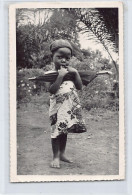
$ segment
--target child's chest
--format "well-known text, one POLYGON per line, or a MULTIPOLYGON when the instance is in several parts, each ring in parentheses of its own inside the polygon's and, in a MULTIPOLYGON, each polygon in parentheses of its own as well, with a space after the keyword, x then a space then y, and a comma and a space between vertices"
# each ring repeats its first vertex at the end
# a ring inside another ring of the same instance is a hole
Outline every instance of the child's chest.
POLYGON ((60 87, 56 94, 63 93, 67 93, 72 91, 75 90, 75 86, 73 82, 71 81, 64 81, 60 86, 60 87))

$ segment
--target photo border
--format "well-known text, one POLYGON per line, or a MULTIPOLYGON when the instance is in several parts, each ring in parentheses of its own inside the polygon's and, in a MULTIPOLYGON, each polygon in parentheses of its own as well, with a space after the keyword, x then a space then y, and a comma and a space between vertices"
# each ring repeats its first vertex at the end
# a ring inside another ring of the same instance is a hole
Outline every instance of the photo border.
POLYGON ((43 2, 36 3, 36 2, 13 4, 9 6, 9 49, 10 73, 10 182, 35 182, 68 181, 81 181, 114 180, 121 180, 125 179, 125 144, 124 121, 124 71, 123 60, 124 62, 123 55, 123 2, 111 2, 105 1, 107 2, 69 2, 54 2, 43 2), (84 8, 82 7, 89 8, 102 7, 106 8, 111 7, 111 8, 118 7, 119 9, 119 62, 120 66, 119 71, 119 98, 120 96, 119 103, 119 175, 66 175, 62 176, 54 175, 49 176, 49 175, 44 176, 40 175, 17 175, 17 162, 16 129, 16 123, 17 125, 16 116, 16 50, 15 48, 16 42, 15 9, 18 8, 34 8, 34 6, 37 8, 84 8))

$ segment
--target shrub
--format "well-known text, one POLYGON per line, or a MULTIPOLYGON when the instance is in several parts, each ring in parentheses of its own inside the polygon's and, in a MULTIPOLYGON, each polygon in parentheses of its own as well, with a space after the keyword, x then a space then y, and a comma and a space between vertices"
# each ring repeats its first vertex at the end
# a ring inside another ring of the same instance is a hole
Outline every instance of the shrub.
MULTIPOLYGON (((119 105, 117 92, 113 88, 113 78, 109 78, 109 76, 107 75, 103 75, 99 76, 86 86, 83 86, 83 89, 80 91, 78 91, 80 98, 81 103, 83 108, 89 110, 92 108, 103 108, 113 110, 118 110, 119 105)), ((45 94, 46 92, 46 85, 44 82, 40 81, 29 81, 29 77, 39 76, 43 75, 45 71, 47 71, 53 69, 53 64, 49 64, 43 69, 22 69, 17 72, 17 98, 18 102, 28 102, 32 100, 34 95, 42 96, 44 92, 45 94)), ((71 65, 76 68, 76 69, 86 71, 84 70, 93 69, 89 67, 92 65, 91 64, 90 60, 86 59, 84 61, 80 62, 77 58, 73 57, 71 61, 71 65)), ((46 102, 48 101, 46 95, 46 100, 45 98, 44 104, 48 104, 46 102)))
POLYGON ((22 69, 17 72, 17 99, 18 103, 20 101, 28 102, 30 101, 32 96, 37 95, 38 95, 42 92, 46 90, 46 87, 44 82, 40 81, 29 81, 29 78, 42 75, 44 74, 44 70, 42 69, 22 69))

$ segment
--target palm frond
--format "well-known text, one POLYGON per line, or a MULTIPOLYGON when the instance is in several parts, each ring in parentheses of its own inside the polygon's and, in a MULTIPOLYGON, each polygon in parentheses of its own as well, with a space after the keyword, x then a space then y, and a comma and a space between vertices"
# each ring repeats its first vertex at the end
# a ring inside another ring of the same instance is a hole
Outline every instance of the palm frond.
POLYGON ((108 20, 104 19, 105 14, 103 13, 103 9, 101 9, 102 12, 100 13, 99 9, 87 8, 70 8, 66 10, 69 11, 73 14, 80 20, 81 24, 83 23, 81 32, 87 34, 88 38, 88 39, 92 39, 99 43, 100 42, 103 46, 109 55, 112 60, 118 75, 118 68, 114 60, 113 59, 111 52, 111 50, 115 52, 118 52, 118 48, 117 39, 114 39, 114 38, 110 25, 108 29, 108 25, 108 20))

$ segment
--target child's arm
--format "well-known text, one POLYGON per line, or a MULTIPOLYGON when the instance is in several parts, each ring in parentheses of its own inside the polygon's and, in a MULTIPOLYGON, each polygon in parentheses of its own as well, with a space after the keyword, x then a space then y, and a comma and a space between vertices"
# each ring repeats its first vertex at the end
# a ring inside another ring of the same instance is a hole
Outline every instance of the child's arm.
POLYGON ((66 69, 62 67, 60 68, 62 69, 58 70, 58 74, 59 73, 57 78, 55 82, 50 86, 49 91, 51 94, 55 94, 59 88, 63 80, 64 76, 68 73, 67 69, 66 69))
POLYGON ((75 68, 69 67, 68 66, 68 71, 74 74, 75 76, 75 81, 74 82, 76 89, 81 90, 82 88, 82 81, 78 72, 75 68))

